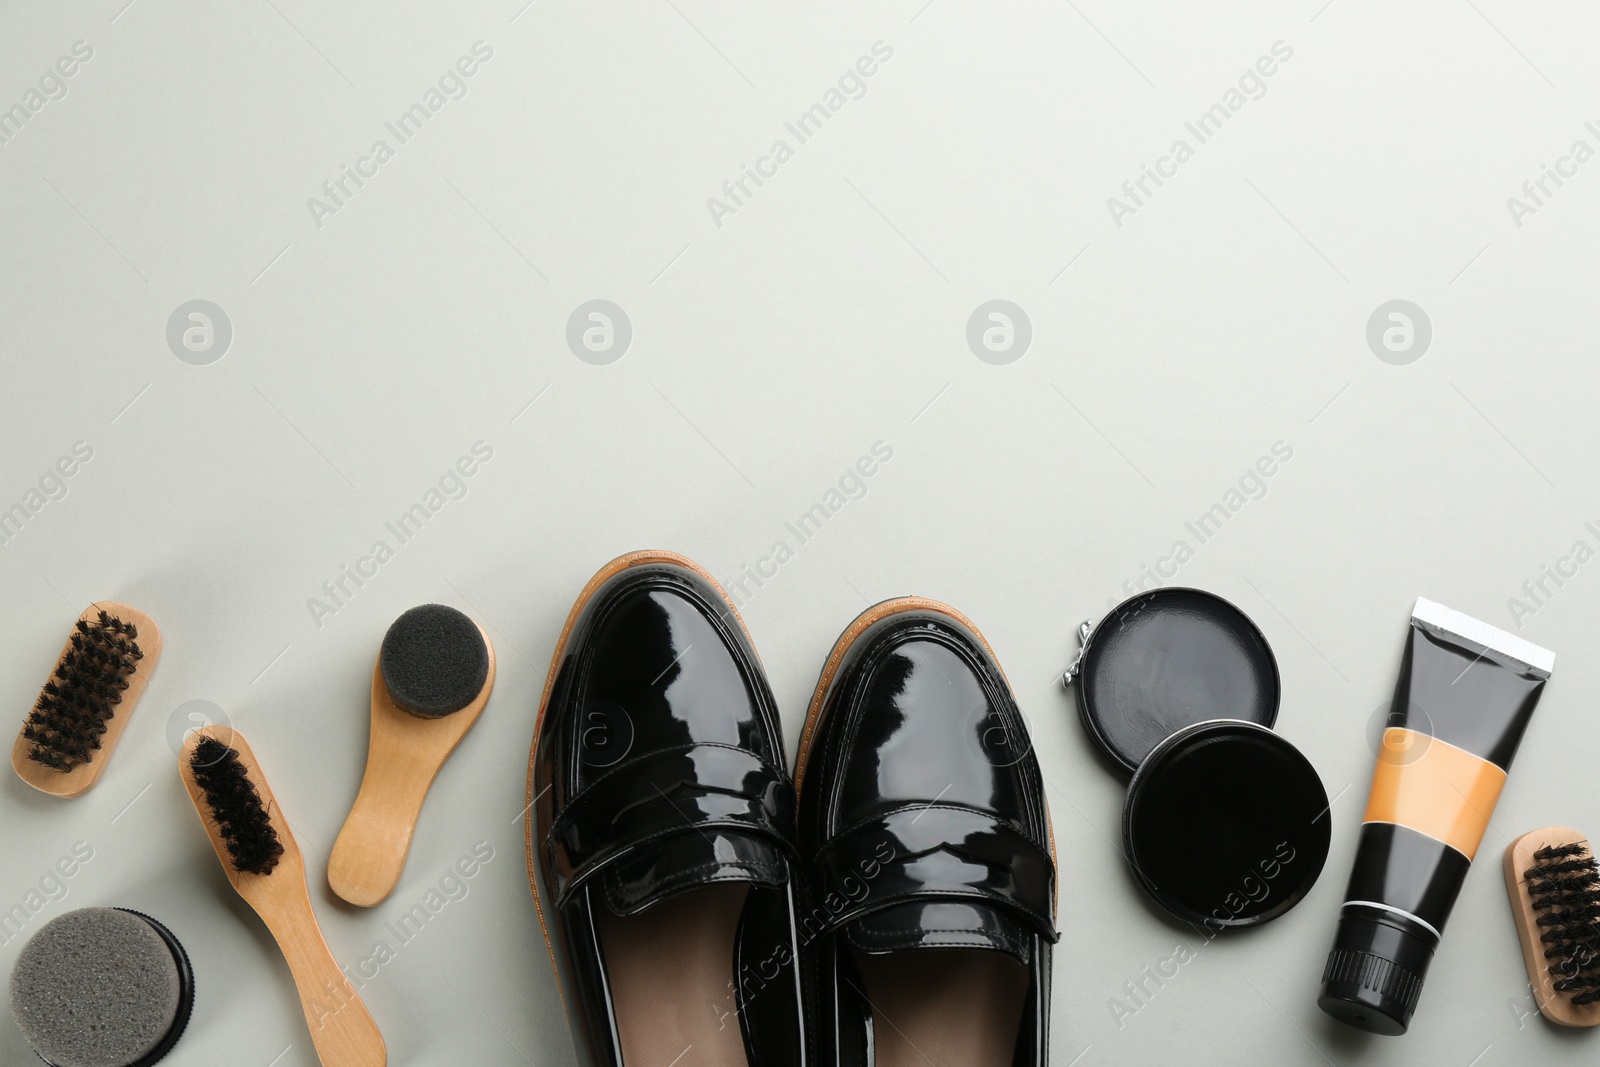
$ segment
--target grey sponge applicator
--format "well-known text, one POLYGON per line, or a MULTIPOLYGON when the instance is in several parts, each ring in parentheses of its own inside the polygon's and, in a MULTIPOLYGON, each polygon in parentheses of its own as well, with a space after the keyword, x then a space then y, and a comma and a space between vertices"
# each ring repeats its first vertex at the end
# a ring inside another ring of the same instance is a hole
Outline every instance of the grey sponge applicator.
POLYGON ((36 932, 19 955, 10 979, 10 1005, 24 1038, 51 1067, 150 1067, 170 1050, 186 1026, 192 1005, 193 983, 187 955, 168 929, 149 917, 119 908, 85 908, 57 917, 36 932))
POLYGON ((472 702, 484 687, 489 670, 489 650, 476 623, 461 611, 444 605, 432 604, 411 608, 396 619, 387 632, 380 648, 379 670, 395 706, 422 718, 438 718, 460 710, 472 702))

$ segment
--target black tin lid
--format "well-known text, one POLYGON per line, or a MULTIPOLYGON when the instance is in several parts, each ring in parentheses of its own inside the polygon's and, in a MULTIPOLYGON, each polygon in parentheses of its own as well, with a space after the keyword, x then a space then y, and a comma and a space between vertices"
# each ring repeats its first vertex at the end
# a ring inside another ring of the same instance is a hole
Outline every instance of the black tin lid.
POLYGON ((1189 725, 1158 744, 1133 775, 1124 805, 1123 830, 1125 852, 1140 882, 1157 902, 1178 918, 1214 929, 1257 925, 1279 917, 1304 898, 1321 873, 1332 840, 1328 798, 1320 778, 1305 756, 1283 737, 1264 726, 1237 720, 1220 720, 1189 725))
POLYGON ((1088 633, 1078 659, 1066 677, 1077 677, 1079 710, 1085 727, 1104 751, 1129 771, 1136 770, 1156 746, 1187 725, 1219 719, 1240 720, 1271 728, 1276 719, 1280 698, 1280 681, 1276 661, 1263 634, 1243 612, 1223 598, 1201 590, 1180 587, 1149 590, 1124 601, 1088 633))

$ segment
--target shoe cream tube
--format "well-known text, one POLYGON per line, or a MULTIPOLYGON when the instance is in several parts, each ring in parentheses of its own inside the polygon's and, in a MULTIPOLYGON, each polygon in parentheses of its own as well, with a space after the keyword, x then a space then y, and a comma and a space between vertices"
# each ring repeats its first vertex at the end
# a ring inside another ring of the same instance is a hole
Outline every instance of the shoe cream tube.
POLYGON ((1421 597, 1413 612, 1401 670, 1371 785, 1356 856, 1334 944, 1324 970, 1319 1007, 1355 1027, 1390 1036, 1406 1032, 1431 959, 1463 881, 1492 816, 1514 756, 1553 667, 1555 654, 1516 636, 1421 597))

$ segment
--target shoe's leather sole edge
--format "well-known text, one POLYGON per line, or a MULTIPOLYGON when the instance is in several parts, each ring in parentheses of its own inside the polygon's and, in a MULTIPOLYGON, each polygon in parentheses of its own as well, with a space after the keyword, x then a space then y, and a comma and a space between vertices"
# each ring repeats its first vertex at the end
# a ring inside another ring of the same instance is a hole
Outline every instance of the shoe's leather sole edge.
POLYGON ((743 631, 754 652, 755 646, 742 617, 721 584, 699 564, 683 555, 665 550, 640 550, 616 557, 594 574, 577 597, 566 619, 556 645, 543 689, 530 749, 525 797, 525 854, 530 887, 541 932, 555 977, 564 1015, 567 1008, 539 885, 534 837, 534 771, 543 724, 557 672, 565 654, 567 644, 578 617, 596 592, 615 575, 634 567, 665 563, 690 570, 706 581, 720 596, 743 631))
MULTIPOLYGON (((824 664, 809 706, 796 758, 793 777, 797 804, 801 793, 804 774, 809 762, 810 750, 816 738, 827 696, 845 654, 864 631, 884 619, 911 611, 926 611, 947 616, 976 636, 1005 679, 1005 671, 988 640, 972 621, 952 606, 929 598, 906 596, 879 602, 860 613, 838 638, 824 664)), ((1053 823, 1048 797, 1043 796, 1051 860, 1057 869, 1057 877, 1053 879, 1053 918, 1059 911, 1059 872, 1053 823)))

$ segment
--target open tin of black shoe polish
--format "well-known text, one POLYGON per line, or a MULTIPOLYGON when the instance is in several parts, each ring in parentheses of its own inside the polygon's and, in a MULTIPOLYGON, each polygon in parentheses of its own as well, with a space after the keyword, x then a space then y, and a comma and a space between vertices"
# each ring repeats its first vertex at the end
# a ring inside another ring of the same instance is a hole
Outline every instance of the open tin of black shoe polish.
POLYGON ((1329 802, 1320 778, 1306 757, 1274 730, 1282 694, 1277 663, 1263 634, 1241 610, 1215 594, 1191 588, 1162 588, 1139 593, 1116 607, 1098 625, 1082 624, 1080 655, 1063 676, 1069 687, 1076 679, 1078 707, 1086 732, 1112 760, 1133 773, 1123 810, 1123 847, 1136 876, 1153 899, 1178 919, 1215 928, 1259 925, 1282 915, 1304 898, 1322 871, 1331 840, 1329 802))

